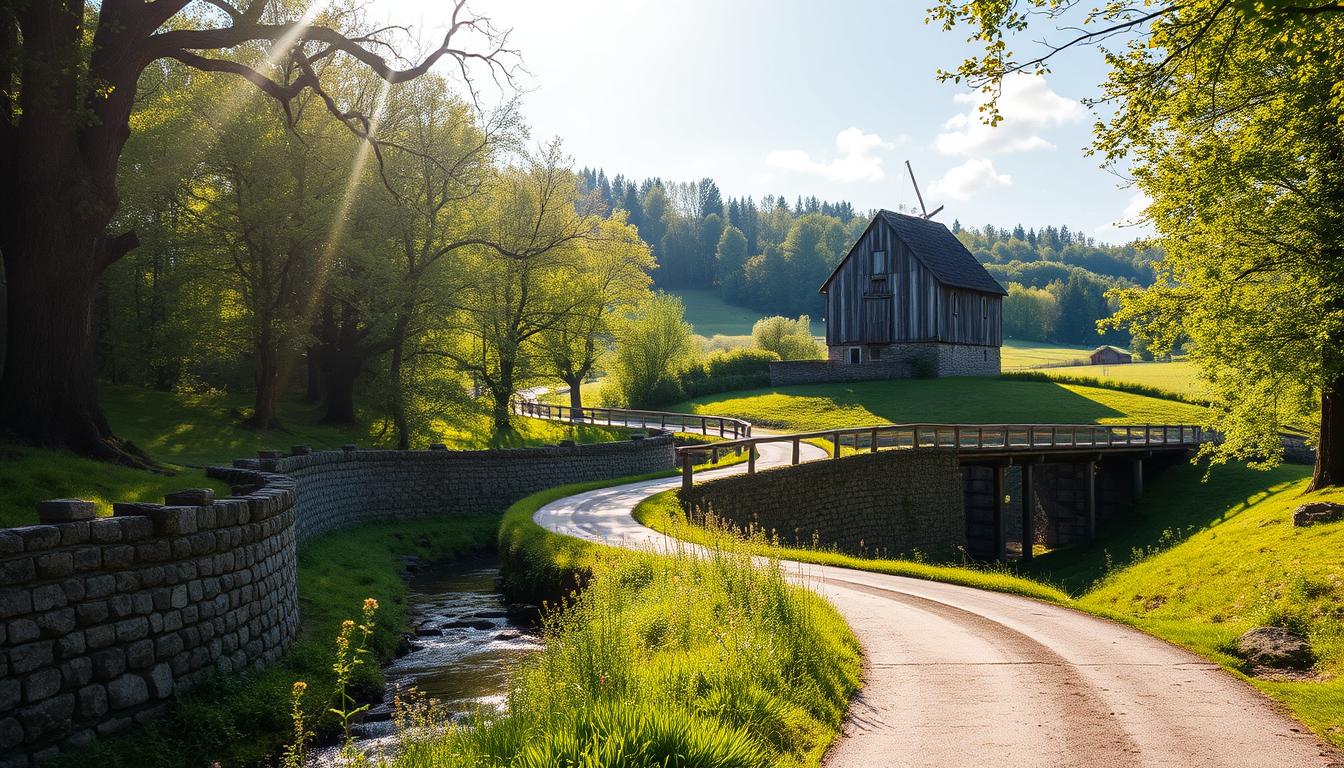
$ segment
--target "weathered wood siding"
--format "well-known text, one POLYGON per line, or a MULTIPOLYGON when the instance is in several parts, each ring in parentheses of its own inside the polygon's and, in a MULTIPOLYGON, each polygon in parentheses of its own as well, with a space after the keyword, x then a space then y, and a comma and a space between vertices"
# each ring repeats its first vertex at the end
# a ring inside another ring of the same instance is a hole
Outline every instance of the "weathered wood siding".
POLYGON ((879 219, 866 231, 830 283, 827 294, 826 331, 828 346, 934 341, 990 345, 1001 345, 1001 297, 942 285, 894 234, 891 228, 879 219), (887 272, 878 275, 872 274, 874 251, 885 251, 887 272))

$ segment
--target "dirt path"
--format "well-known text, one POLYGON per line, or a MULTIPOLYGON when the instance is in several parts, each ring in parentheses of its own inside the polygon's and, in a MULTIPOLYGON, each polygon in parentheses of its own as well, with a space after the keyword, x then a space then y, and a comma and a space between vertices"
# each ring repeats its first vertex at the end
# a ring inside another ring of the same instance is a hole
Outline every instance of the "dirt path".
MULTIPOLYGON (((1015 596, 907 578, 799 563, 785 564, 799 579, 831 601, 842 612, 865 650, 865 681, 847 716, 843 735, 824 760, 829 768, 917 766, 993 768, 1056 766, 1148 766, 1253 768, 1344 767, 1344 759, 1262 695, 1215 664, 1141 632, 1073 610, 1015 596)), ((648 495, 679 486, 677 477, 587 492, 553 502, 538 511, 533 520, 556 532, 633 548, 667 548, 673 541, 636 523, 630 516, 635 505, 648 495)), ((787 445, 763 445, 758 468, 789 463, 787 445)), ((745 472, 745 464, 702 474, 709 476, 745 472)), ((805 444, 803 459, 822 458, 824 451, 805 444)))

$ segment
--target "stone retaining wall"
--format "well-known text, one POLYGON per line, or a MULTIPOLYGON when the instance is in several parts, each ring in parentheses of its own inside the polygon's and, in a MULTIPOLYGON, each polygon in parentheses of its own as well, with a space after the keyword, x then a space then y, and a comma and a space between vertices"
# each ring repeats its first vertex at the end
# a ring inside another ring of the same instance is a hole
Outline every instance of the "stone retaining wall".
POLYGON ((530 493, 557 485, 669 470, 675 466, 673 438, 667 436, 618 443, 493 451, 449 452, 343 451, 239 461, 231 468, 212 468, 209 473, 235 486, 235 496, 217 501, 208 490, 169 495, 165 504, 116 504, 114 517, 93 519, 93 504, 76 501, 49 502, 39 514, 48 524, 0 530, 0 768, 26 767, 159 715, 173 695, 191 688, 214 669, 232 673, 273 662, 289 644, 298 628, 296 547, 318 535, 367 522, 500 510, 530 493))
POLYGON ((913 375, 910 363, 894 361, 881 361, 867 362, 855 365, 828 360, 782 361, 769 363, 770 386, 785 386, 803 384, 898 379, 909 378, 913 375))
POLYGON ((933 559, 955 559, 967 540, 962 498, 962 478, 955 451, 948 449, 917 449, 863 454, 711 480, 696 485, 682 498, 693 519, 703 519, 707 512, 742 529, 749 527, 777 537, 785 545, 833 547, 848 553, 895 557, 912 555, 917 551, 933 559))

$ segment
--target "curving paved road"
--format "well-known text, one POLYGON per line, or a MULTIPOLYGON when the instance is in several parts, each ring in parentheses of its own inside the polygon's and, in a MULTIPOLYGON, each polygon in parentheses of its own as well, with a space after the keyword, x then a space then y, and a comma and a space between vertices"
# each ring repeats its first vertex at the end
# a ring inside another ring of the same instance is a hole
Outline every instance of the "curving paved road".
MULTIPOLYGON (((864 685, 850 706, 842 735, 824 760, 828 768, 874 768, 880 766, 1009 767, 1150 766, 1253 768, 1344 767, 1344 759, 1279 710, 1274 703, 1215 664, 1141 632, 1073 610, 1015 596, 901 577, 799 563, 786 563, 799 579, 831 601, 845 617, 865 651, 864 685)), ((667 548, 673 540, 638 524, 630 516, 634 506, 649 495, 680 485, 677 477, 586 492, 550 503, 535 513, 534 521, 556 532, 633 548, 667 548)), ((762 445, 758 468, 790 463, 788 445, 762 445)), ((700 473, 712 477, 745 471, 745 465, 700 473)), ((804 460, 822 458, 824 451, 804 444, 804 460)))

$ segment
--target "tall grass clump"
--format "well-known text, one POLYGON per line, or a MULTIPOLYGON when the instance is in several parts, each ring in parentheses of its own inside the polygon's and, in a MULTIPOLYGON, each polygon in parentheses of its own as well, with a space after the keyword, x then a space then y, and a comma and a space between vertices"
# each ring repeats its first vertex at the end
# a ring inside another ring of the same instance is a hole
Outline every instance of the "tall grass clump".
POLYGON ((858 685, 860 664, 857 643, 839 616, 822 599, 788 582, 777 564, 754 565, 750 554, 729 546, 710 546, 663 555, 597 550, 586 586, 545 618, 545 649, 518 669, 503 712, 477 714, 464 725, 410 729, 399 754, 385 764, 399 768, 425 768, 444 765, 479 766, 620 768, 661 767, 743 768, 815 765, 838 731, 849 697, 858 685))

